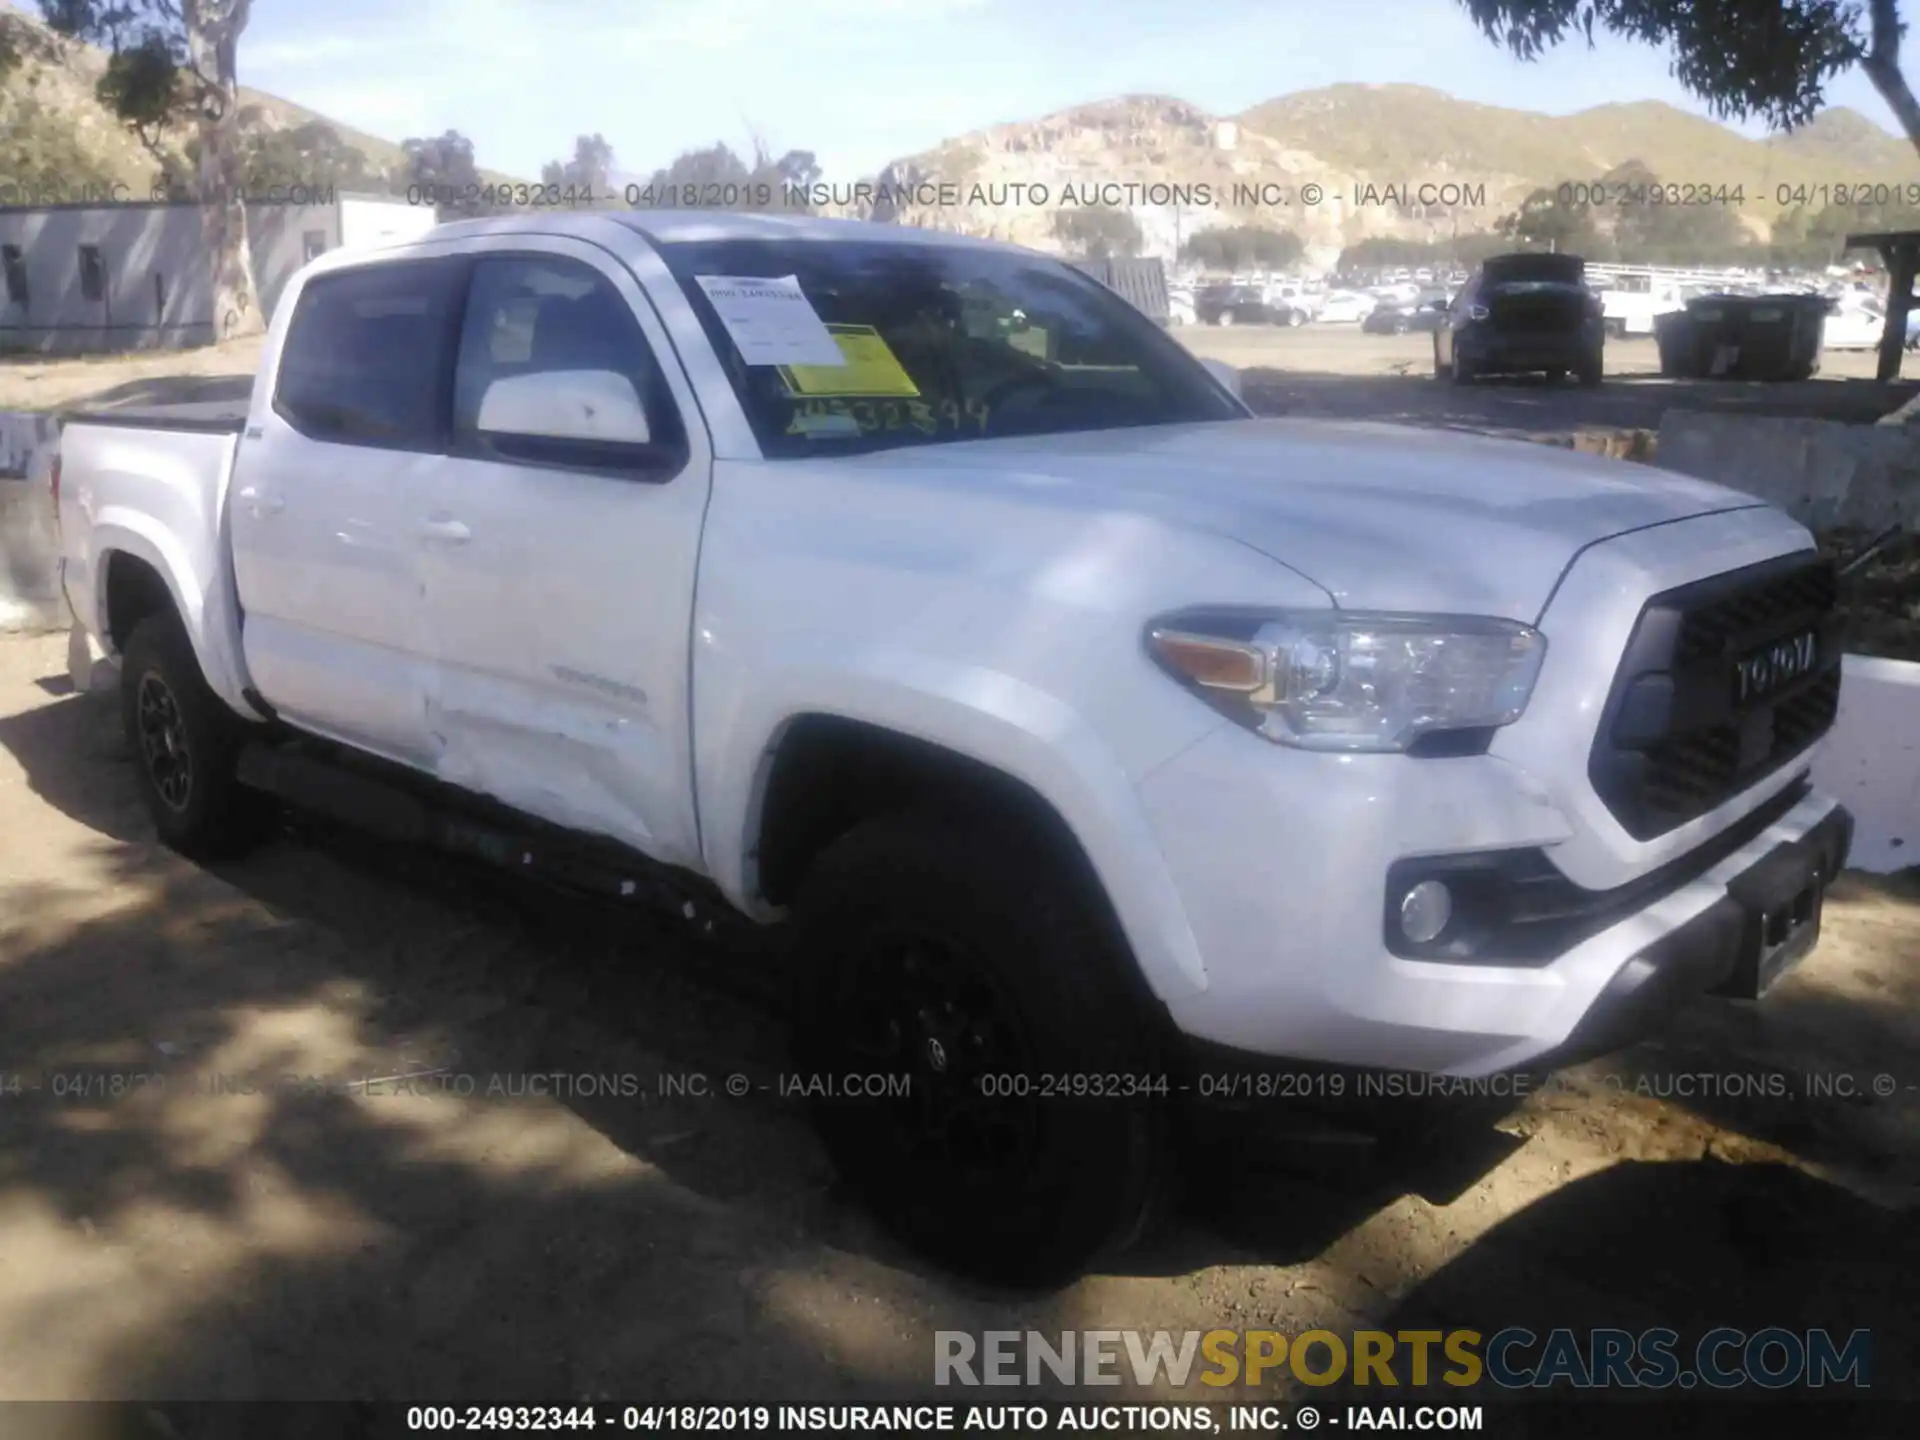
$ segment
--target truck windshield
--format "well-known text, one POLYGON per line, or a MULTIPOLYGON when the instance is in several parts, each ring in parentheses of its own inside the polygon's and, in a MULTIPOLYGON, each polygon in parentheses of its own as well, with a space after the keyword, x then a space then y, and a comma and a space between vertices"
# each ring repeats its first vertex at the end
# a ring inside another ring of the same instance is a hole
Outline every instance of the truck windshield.
POLYGON ((706 329, 766 457, 806 458, 964 440, 1235 419, 1244 415, 1192 356, 1120 297, 1065 265, 1017 253, 935 242, 781 240, 667 241, 658 249, 706 329))

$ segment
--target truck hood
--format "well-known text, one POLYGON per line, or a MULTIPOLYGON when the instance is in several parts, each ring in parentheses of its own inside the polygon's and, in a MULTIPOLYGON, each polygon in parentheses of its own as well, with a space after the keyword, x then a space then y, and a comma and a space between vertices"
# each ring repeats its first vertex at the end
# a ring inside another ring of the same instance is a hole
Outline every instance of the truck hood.
POLYGON ((855 460, 923 483, 1033 492, 1035 500, 1101 512, 1122 511, 1205 531, 1245 544, 1313 580, 1343 608, 1474 613, 1536 621, 1569 564, 1584 547, 1627 531, 1763 503, 1725 487, 1646 467, 1551 446, 1385 424, 1253 419, 903 448, 855 460))

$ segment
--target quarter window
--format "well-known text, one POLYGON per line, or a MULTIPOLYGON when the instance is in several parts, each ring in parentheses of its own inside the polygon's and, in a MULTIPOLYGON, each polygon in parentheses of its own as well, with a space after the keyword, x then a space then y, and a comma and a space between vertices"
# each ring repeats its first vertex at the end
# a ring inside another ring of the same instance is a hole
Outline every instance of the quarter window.
POLYGON ((435 448, 443 441, 442 394, 459 273, 456 261, 402 261, 349 269, 315 278, 303 287, 280 357, 274 408, 297 429, 314 439, 397 448, 435 448))

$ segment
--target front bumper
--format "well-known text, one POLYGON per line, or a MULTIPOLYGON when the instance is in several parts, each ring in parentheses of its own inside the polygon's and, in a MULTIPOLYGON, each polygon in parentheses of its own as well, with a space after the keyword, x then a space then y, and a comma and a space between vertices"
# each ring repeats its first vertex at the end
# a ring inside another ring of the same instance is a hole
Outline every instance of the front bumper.
POLYGON ((1423 960, 1392 954, 1381 922, 1388 871, 1401 858, 1537 847, 1550 853, 1573 833, 1566 817, 1528 773, 1491 755, 1418 761, 1399 756, 1341 756, 1282 750, 1236 729, 1217 733, 1150 777, 1140 792, 1206 965, 1207 989, 1167 1003, 1174 1024, 1187 1039, 1274 1059, 1368 1069, 1469 1077, 1554 1065, 1631 1042, 1681 997, 1727 984, 1751 901, 1742 899, 1777 852, 1820 857, 1826 880, 1844 863, 1852 822, 1835 800, 1804 789, 1804 774, 1790 771, 1727 804, 1713 829, 1738 843, 1707 844, 1616 892, 1593 892, 1592 922, 1565 933, 1565 947, 1495 963, 1423 960))

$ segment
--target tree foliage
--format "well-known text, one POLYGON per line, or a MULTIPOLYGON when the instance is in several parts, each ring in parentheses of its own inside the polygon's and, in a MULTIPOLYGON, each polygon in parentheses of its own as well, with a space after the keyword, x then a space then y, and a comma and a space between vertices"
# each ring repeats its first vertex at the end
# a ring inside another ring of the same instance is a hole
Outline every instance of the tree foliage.
POLYGON ((1905 30, 1897 0, 1459 0, 1488 38, 1528 62, 1576 35, 1592 44, 1596 30, 1669 50, 1672 75, 1721 119, 1761 119, 1773 127, 1790 129, 1809 121, 1824 105, 1827 86, 1836 75, 1859 66, 1899 120, 1908 137, 1920 150, 1920 108, 1899 67, 1899 48, 1905 30))
POLYGON ((1494 232, 1473 232, 1434 242, 1383 236, 1370 237, 1343 248, 1336 268, 1343 272, 1474 264, 1488 256, 1514 248, 1509 239, 1494 232))
POLYGON ((393 187, 415 203, 435 205, 443 215, 467 219, 492 212, 497 208, 487 195, 476 163, 472 141, 454 129, 435 137, 410 137, 402 142, 402 160, 393 187))
POLYGON ((179 154, 186 133, 196 141, 192 187, 201 207, 203 230, 211 260, 216 333, 224 337, 259 331, 264 324, 253 280, 245 212, 244 156, 241 141, 237 54, 239 40, 249 20, 252 0, 40 0, 41 13, 54 34, 102 47, 108 58, 95 92, 102 103, 145 144, 166 169, 185 174, 179 154))
POLYGON ((1233 271, 1257 269, 1284 269, 1298 262, 1304 253, 1304 245, 1297 233, 1252 225, 1202 229, 1188 238, 1181 244, 1180 257, 1185 261, 1211 269, 1233 271))
POLYGON ((1138 256, 1144 247, 1144 236, 1138 221, 1130 211, 1106 206, 1056 209, 1050 221, 1053 235, 1078 259, 1101 259, 1138 256))
POLYGON ((682 154, 638 187, 643 208, 673 208, 681 206, 735 210, 809 209, 803 189, 819 181, 821 174, 814 151, 790 150, 777 156, 757 142, 751 164, 723 143, 682 154))
MULTIPOLYGON (((249 130, 240 140, 240 167, 246 192, 254 196, 299 198, 300 193, 339 191, 375 193, 388 191, 391 178, 359 148, 346 141, 332 125, 317 120, 281 129, 249 130)), ((198 140, 189 140, 184 147, 185 172, 163 165, 160 178, 169 190, 188 192, 198 159, 198 140)))
POLYGON ((600 134, 577 136, 572 159, 548 162, 541 171, 542 185, 564 192, 571 192, 582 204, 611 203, 618 197, 612 178, 614 154, 612 145, 600 134))

